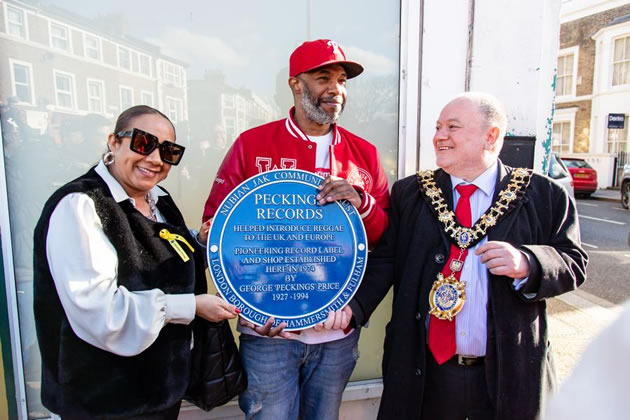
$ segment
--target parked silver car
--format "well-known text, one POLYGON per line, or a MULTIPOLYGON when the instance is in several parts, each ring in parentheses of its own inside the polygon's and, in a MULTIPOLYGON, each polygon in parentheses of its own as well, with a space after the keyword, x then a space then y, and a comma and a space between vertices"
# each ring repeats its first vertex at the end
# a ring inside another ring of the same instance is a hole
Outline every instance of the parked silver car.
POLYGON ((574 199, 574 188, 572 176, 570 175, 569 171, 560 158, 556 153, 552 153, 550 157, 550 164, 549 169, 548 176, 556 181, 562 185, 567 191, 570 197, 574 199))
MULTIPOLYGON (((625 164, 621 179, 621 202, 622 206, 626 209, 630 209, 630 164, 625 164)), ((630 242, 630 236, 629 238, 629 244, 630 242)))

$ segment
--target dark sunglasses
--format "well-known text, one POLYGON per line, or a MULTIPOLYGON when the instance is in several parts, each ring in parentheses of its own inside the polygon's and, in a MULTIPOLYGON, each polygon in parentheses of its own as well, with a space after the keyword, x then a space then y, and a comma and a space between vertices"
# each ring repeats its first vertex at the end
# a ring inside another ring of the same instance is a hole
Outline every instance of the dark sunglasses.
POLYGON ((155 135, 133 127, 132 131, 121 131, 115 134, 118 138, 131 137, 130 146, 131 150, 142 155, 149 155, 159 146, 159 154, 162 161, 172 165, 178 165, 185 151, 185 147, 181 145, 165 140, 161 144, 155 135))

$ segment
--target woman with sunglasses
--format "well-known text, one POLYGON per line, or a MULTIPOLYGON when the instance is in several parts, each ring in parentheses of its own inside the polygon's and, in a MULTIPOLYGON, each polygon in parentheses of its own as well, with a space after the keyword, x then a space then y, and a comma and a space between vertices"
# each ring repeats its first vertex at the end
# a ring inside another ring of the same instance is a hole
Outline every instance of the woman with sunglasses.
POLYGON ((42 358, 42 403, 64 419, 111 418, 176 419, 189 381, 191 346, 191 320, 197 315, 214 322, 236 317, 236 308, 215 296, 207 293, 203 250, 186 227, 182 216, 168 193, 157 185, 182 158, 185 148, 175 143, 175 128, 164 114, 148 106, 135 106, 122 113, 107 141, 108 151, 97 165, 82 176, 61 187, 47 202, 35 230, 34 261, 34 305, 36 326, 42 358))

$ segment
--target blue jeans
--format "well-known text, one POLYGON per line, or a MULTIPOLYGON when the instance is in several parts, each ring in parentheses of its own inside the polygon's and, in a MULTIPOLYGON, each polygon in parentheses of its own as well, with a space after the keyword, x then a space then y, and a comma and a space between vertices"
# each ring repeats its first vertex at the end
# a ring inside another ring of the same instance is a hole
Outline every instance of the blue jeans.
POLYGON ((328 420, 337 420, 343 392, 353 370, 359 355, 358 350, 359 328, 343 339, 321 344, 307 344, 294 340, 274 339, 243 334, 240 337, 240 351, 248 379, 248 388, 239 397, 239 405, 248 419, 265 420, 328 420))

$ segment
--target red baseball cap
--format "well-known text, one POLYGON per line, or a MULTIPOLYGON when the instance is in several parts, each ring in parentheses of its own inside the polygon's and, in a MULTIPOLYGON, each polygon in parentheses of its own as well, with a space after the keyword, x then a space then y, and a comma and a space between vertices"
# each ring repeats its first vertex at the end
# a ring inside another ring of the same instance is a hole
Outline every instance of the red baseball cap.
POLYGON ((341 48, 336 42, 326 39, 311 41, 307 41, 294 50, 290 57, 289 76, 294 77, 301 73, 311 71, 323 66, 331 64, 338 64, 344 67, 346 71, 348 79, 355 77, 363 72, 363 67, 358 63, 346 60, 345 54, 341 48))

